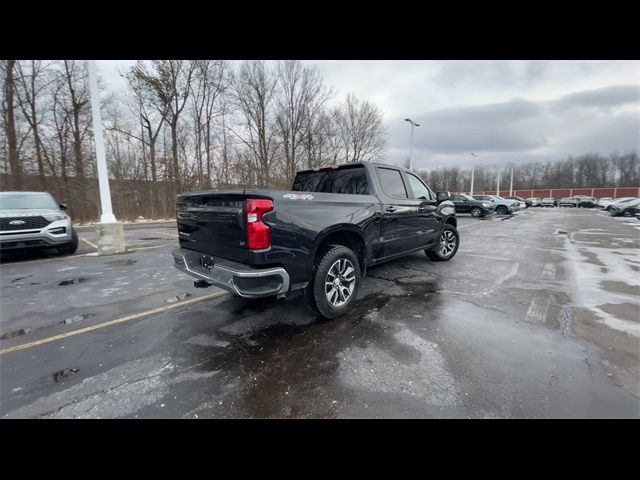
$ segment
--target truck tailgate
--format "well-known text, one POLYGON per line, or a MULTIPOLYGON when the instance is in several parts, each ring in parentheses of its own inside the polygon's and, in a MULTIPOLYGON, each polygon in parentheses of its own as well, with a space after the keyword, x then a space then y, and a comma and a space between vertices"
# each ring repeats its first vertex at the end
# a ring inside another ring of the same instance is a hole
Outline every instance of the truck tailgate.
POLYGON ((185 248, 239 262, 247 262, 249 251, 246 247, 246 229, 243 215, 245 196, 243 191, 233 191, 231 192, 196 192, 179 195, 177 199, 177 220, 180 245, 185 248))

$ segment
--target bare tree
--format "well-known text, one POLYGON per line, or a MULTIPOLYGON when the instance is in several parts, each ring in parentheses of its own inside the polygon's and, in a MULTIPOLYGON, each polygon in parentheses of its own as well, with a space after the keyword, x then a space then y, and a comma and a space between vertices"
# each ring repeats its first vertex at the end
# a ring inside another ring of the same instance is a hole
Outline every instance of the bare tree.
POLYGON ((333 96, 333 92, 325 87, 321 76, 315 67, 304 67, 300 61, 290 61, 278 62, 277 69, 278 94, 276 102, 277 106, 276 118, 280 133, 284 155, 284 171, 286 179, 290 183, 301 165, 299 157, 305 152, 303 141, 312 142, 311 136, 315 133, 312 129, 317 118, 321 113, 327 101, 333 96))
POLYGON ((383 158, 387 149, 386 135, 387 129, 382 120, 382 114, 374 104, 357 99, 353 94, 348 94, 344 104, 334 110, 334 114, 343 150, 343 158, 345 162, 371 161, 383 158))
POLYGON ((191 91, 191 82, 196 63, 192 61, 174 60, 154 60, 150 69, 145 63, 140 62, 131 68, 131 73, 137 81, 143 83, 154 95, 154 106, 170 127, 172 154, 172 178, 179 192, 181 190, 180 169, 178 151, 178 123, 180 116, 186 105, 191 91))
POLYGON ((272 72, 267 69, 263 61, 244 61, 241 66, 238 74, 233 82, 233 98, 234 105, 238 110, 241 125, 245 130, 243 135, 231 130, 249 150, 258 174, 256 180, 259 186, 266 186, 270 184, 275 156, 279 145, 273 118, 273 103, 276 86, 276 80, 272 72))
MULTIPOLYGON (((45 159, 47 155, 46 148, 42 140, 40 130, 44 115, 48 109, 48 105, 42 103, 43 94, 45 94, 50 81, 45 78, 47 74, 48 66, 40 61, 32 60, 28 63, 28 67, 23 66, 23 62, 17 62, 18 86, 16 92, 22 112, 31 129, 33 136, 38 175, 41 189, 46 189, 45 164, 45 159)), ((55 178, 55 171, 52 172, 55 178)))
POLYGON ((3 86, 3 100, 2 104, 3 122, 3 126, 7 143, 8 157, 11 173, 17 176, 16 183, 19 188, 22 184, 22 167, 19 156, 16 128, 15 107, 14 103, 15 99, 15 80, 14 71, 16 64, 16 60, 6 60, 2 62, 3 86))
POLYGON ((213 122, 216 117, 222 114, 219 98, 226 88, 227 84, 227 74, 228 66, 225 61, 217 61, 204 60, 196 62, 196 68, 195 75, 196 85, 194 89, 193 108, 193 114, 195 126, 195 144, 198 167, 198 181, 200 185, 205 177, 204 173, 206 170, 206 179, 204 183, 206 187, 211 188, 213 161, 213 122))

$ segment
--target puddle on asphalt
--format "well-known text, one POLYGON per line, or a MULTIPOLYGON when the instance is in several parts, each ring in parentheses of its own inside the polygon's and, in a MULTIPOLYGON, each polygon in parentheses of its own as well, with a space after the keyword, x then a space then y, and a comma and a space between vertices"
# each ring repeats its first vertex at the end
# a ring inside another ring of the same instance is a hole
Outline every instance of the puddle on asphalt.
POLYGON ((142 237, 138 239, 140 240, 147 241, 156 240, 160 240, 163 238, 157 237, 142 237))
MULTIPOLYGON (((436 318, 433 313, 438 302, 437 289, 435 282, 430 281, 414 285, 401 284, 405 293, 398 295, 373 293, 359 299, 348 313, 332 321, 315 317, 310 323, 286 324, 277 302, 270 301, 255 302, 246 300, 237 308, 231 310, 229 326, 238 321, 237 315, 249 312, 249 316, 258 316, 269 308, 276 323, 267 322, 263 328, 252 324, 250 329, 240 332, 230 329, 215 329, 216 341, 230 343, 225 349, 207 347, 201 342, 187 349, 203 371, 226 372, 207 394, 215 400, 206 402, 194 411, 208 416, 237 415, 255 418, 302 417, 309 411, 309 405, 314 405, 314 416, 330 418, 336 416, 336 405, 347 403, 354 393, 353 388, 342 383, 339 367, 348 348, 380 348, 400 364, 416 362, 416 352, 397 335, 401 330, 415 326, 415 322, 430 322, 436 318), (419 316, 404 315, 399 305, 409 296, 419 304, 419 316), (224 401, 225 408, 221 408, 218 400, 224 401)), ((286 302, 288 309, 299 309, 304 320, 312 314, 303 314, 304 299, 300 297, 286 302)), ((197 333, 203 335, 212 334, 205 330, 197 333)))
POLYGON ((0 340, 4 340, 17 337, 31 332, 32 330, 29 328, 22 328, 24 329, 20 329, 5 333, 0 336, 0 340))
POLYGON ((79 372, 79 368, 72 368, 70 369, 62 370, 54 373, 53 376, 54 381, 57 383, 67 378, 71 377, 75 375, 79 372))
POLYGON ((106 262, 103 264, 108 265, 125 266, 129 266, 133 265, 137 263, 137 260, 129 259, 124 259, 122 260, 117 260, 106 262))
POLYGON ((84 278, 80 277, 81 278, 76 278, 64 280, 57 284, 60 286, 64 286, 82 283, 86 281, 88 279, 84 278))

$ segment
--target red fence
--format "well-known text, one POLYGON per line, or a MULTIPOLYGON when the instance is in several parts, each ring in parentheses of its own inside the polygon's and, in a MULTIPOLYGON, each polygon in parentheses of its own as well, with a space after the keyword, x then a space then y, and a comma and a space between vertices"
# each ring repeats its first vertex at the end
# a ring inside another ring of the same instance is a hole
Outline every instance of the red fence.
MULTIPOLYGON (((569 197, 576 195, 585 195, 598 198, 607 197, 615 198, 626 197, 640 197, 640 187, 622 187, 618 188, 572 188, 534 189, 519 189, 513 191, 513 195, 524 198, 535 197, 541 198, 550 197, 558 198, 569 197)), ((473 192, 477 194, 493 195, 497 193, 495 190, 489 191, 473 192)), ((504 196, 509 196, 509 190, 501 190, 499 195, 504 196)))

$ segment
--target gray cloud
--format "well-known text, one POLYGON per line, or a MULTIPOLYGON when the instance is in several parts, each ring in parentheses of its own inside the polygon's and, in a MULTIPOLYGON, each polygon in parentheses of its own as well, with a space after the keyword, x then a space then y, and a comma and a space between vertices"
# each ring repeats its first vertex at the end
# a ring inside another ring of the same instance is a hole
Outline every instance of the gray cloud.
MULTIPOLYGON (((542 147, 548 143, 547 128, 542 121, 545 114, 543 106, 521 99, 515 99, 509 102, 479 106, 444 109, 414 117, 413 120, 421 124, 414 130, 414 147, 425 149, 438 153, 445 153, 477 151, 518 151, 542 147)), ((409 124, 401 118, 389 119, 390 125, 391 147, 400 147, 409 143, 409 124)))
MULTIPOLYGON (((519 98, 500 103, 449 108, 412 116, 413 120, 421 124, 414 130, 414 165, 424 168, 448 165, 468 166, 471 162, 469 152, 479 153, 484 162, 497 164, 511 162, 560 159, 569 155, 578 155, 589 152, 605 154, 640 149, 640 98, 638 86, 621 85, 572 93, 550 101, 531 101, 519 98)), ((403 163, 408 156, 409 144, 409 124, 401 118, 390 118, 390 163, 403 163)))
POLYGON ((572 108, 594 108, 612 107, 632 103, 640 103, 640 86, 636 85, 618 85, 597 89, 579 92, 567 95, 554 102, 552 107, 557 110, 572 108))

